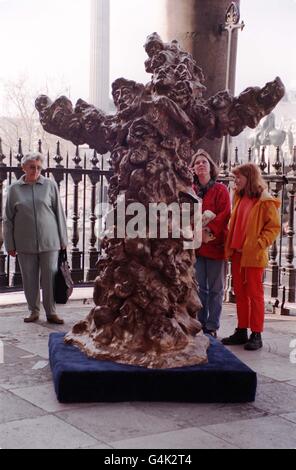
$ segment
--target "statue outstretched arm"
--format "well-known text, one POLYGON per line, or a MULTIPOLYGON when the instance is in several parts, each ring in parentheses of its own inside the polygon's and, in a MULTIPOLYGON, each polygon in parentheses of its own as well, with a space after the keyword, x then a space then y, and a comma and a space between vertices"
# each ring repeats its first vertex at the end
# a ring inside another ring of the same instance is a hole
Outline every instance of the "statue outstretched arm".
POLYGON ((204 104, 196 106, 194 110, 194 120, 199 137, 205 136, 209 138, 218 138, 224 135, 230 134, 232 136, 236 136, 247 126, 251 128, 255 128, 263 117, 271 112, 284 95, 286 89, 278 76, 274 81, 267 83, 263 88, 257 87, 249 87, 242 92, 238 97, 234 97, 227 91, 221 91, 208 99, 204 104))
POLYGON ((39 95, 34 103, 39 113, 40 121, 45 131, 49 133, 54 134, 64 139, 69 140, 76 145, 88 144, 92 148, 96 149, 100 153, 105 154, 110 148, 109 137, 110 129, 106 125, 107 116, 102 111, 80 99, 77 102, 74 109, 72 103, 67 97, 62 96, 53 102, 45 95, 39 95))

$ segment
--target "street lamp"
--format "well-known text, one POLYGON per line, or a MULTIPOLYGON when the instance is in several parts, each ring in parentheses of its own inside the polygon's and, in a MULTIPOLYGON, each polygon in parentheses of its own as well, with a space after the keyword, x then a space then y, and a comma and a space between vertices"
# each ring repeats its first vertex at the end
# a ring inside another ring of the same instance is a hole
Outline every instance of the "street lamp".
MULTIPOLYGON (((225 89, 229 92, 230 82, 230 67, 231 63, 232 43, 232 37, 235 30, 239 29, 243 30, 245 25, 243 21, 239 24, 240 18, 240 13, 238 5, 233 1, 226 12, 225 19, 225 24, 220 26, 221 34, 224 30, 228 32, 227 60, 226 73, 226 78, 225 89)), ((229 161, 228 157, 229 155, 230 141, 229 134, 223 137, 221 149, 220 156, 222 174, 225 176, 228 174, 229 161)))

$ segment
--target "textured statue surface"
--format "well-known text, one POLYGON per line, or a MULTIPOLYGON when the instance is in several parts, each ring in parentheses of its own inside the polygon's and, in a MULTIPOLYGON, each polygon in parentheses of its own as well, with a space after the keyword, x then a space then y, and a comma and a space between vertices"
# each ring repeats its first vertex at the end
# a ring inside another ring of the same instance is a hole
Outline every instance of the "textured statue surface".
MULTIPOLYGON (((147 207, 151 203, 181 204, 194 202, 191 189, 192 177, 189 167, 201 137, 213 138, 228 134, 237 135, 247 126, 254 128, 263 116, 269 113, 283 96, 284 88, 279 77, 262 88, 256 87, 248 88, 236 98, 223 90, 205 101, 202 96, 205 89, 203 73, 189 54, 181 50, 177 42, 164 43, 156 32, 147 38, 145 47, 148 57, 145 63, 146 72, 152 74, 151 79, 145 86, 119 77, 112 85, 112 94, 117 110, 116 115, 109 115, 79 99, 74 109, 67 97, 61 97, 52 103, 45 95, 37 97, 36 104, 44 130, 78 144, 87 144, 101 153, 111 152, 111 165, 115 175, 110 179, 109 198, 115 209, 123 195, 126 207, 135 202, 147 207)), ((150 238, 144 234, 138 238, 105 237, 102 243, 103 253, 98 262, 98 276, 95 282, 94 295, 95 306, 85 320, 76 324, 66 337, 66 342, 77 345, 90 356, 100 359, 110 359, 118 362, 158 368, 174 367, 197 364, 207 361, 208 338, 202 334, 200 323, 195 319, 200 306, 194 272, 195 249, 184 249, 185 234, 181 232, 180 238, 173 238, 171 226, 167 238, 150 238)), ((114 220, 115 232, 118 236, 118 221, 114 220)))

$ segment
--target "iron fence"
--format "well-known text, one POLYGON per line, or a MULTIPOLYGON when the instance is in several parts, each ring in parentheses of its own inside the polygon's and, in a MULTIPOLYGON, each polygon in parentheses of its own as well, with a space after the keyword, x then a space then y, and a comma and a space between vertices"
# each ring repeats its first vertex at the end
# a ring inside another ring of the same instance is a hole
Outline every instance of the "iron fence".
MULTIPOLYGON (((97 208, 101 202, 107 202, 107 189, 110 172, 108 168, 108 155, 99 155, 93 150, 76 147, 75 156, 67 154, 64 159, 60 152, 60 145, 58 141, 55 155, 51 155, 47 152, 46 167, 43 171, 44 175, 55 180, 59 189, 63 206, 66 214, 70 244, 68 248, 73 281, 77 285, 86 285, 94 280, 97 274, 96 264, 100 253, 100 241, 98 234, 100 221, 97 208)), ((11 257, 4 252, 3 237, 3 213, 5 205, 5 197, 8 186, 22 175, 21 162, 23 155, 22 144, 20 139, 16 156, 11 150, 7 158, 3 153, 0 138, 0 292, 22 288, 22 280, 18 260, 11 257), (8 158, 8 164, 4 163, 8 158)), ((38 151, 42 152, 42 144, 39 140, 38 151)))
MULTIPOLYGON (((280 215, 281 223, 281 229, 280 234, 269 250, 269 264, 264 273, 264 284, 265 292, 266 310, 274 313, 279 312, 284 315, 296 314, 296 279, 295 256, 295 211, 296 207, 295 203, 296 185, 296 147, 294 147, 290 165, 286 165, 285 160, 281 159, 279 146, 275 150, 275 158, 273 162, 267 161, 265 157, 265 148, 262 146, 259 162, 257 162, 263 177, 267 184, 269 192, 274 196, 280 199, 281 203, 280 215)), ((224 170, 221 175, 220 180, 228 186, 231 192, 231 169, 244 162, 239 157, 237 147, 234 153, 234 158, 224 170)), ((228 262, 228 271, 226 281, 225 297, 226 301, 230 302, 234 301, 234 297, 231 274, 231 266, 228 262)), ((246 161, 253 161, 252 149, 249 149, 246 161)))
MULTIPOLYGON (((65 210, 70 237, 69 257, 72 270, 73 279, 76 285, 85 285, 92 282, 97 274, 96 265, 100 252, 99 226, 101 222, 98 216, 97 207, 102 203, 107 202, 107 193, 108 181, 111 175, 108 164, 108 155, 99 155, 93 150, 76 147, 75 156, 67 154, 65 158, 61 157, 59 141, 54 155, 47 154, 47 168, 43 171, 46 176, 54 179, 57 183, 65 210)), ((273 163, 266 161, 264 148, 262 148, 258 165, 267 184, 270 192, 281 200, 281 234, 269 250, 269 265, 265 271, 265 293, 267 305, 273 313, 279 309, 282 314, 289 314, 296 311, 296 279, 295 256, 295 223, 294 219, 295 209, 296 179, 296 146, 290 164, 286 165, 280 156, 280 149, 276 148, 276 156, 273 163)), ((21 140, 19 140, 18 151, 15 156, 11 150, 7 158, 3 153, 0 138, 0 292, 21 288, 22 282, 18 262, 7 255, 4 250, 2 231, 4 205, 7 187, 22 174, 20 164, 23 154, 21 140)), ((219 179, 231 190, 231 169, 246 160, 253 161, 252 150, 249 151, 246 159, 241 159, 236 147, 233 160, 227 165, 223 164, 223 170, 219 179)), ((225 294, 225 299, 230 302, 234 300, 230 268, 229 264, 225 294)), ((42 144, 39 140, 38 150, 42 152, 42 144)))

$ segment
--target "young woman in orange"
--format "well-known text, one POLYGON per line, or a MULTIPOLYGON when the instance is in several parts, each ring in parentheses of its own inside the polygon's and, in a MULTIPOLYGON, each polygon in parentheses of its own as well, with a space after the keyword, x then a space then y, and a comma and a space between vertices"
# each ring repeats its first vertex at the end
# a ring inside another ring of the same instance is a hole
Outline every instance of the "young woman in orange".
POLYGON ((233 171, 236 189, 234 204, 229 226, 229 231, 226 242, 225 249, 227 258, 231 258, 232 266, 233 285, 236 298, 238 325, 234 334, 222 340, 224 345, 235 345, 244 344, 245 350, 257 350, 263 346, 261 335, 264 323, 264 303, 263 272, 268 263, 268 247, 274 242, 280 231, 280 222, 278 210, 280 202, 269 194, 266 189, 266 185, 257 166, 251 162, 237 167, 233 171), (248 339, 248 327, 252 333, 248 339))

